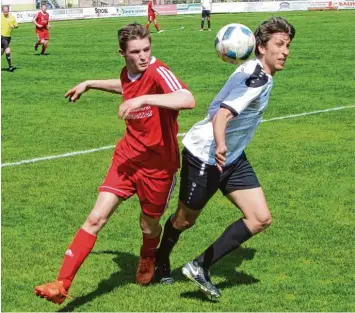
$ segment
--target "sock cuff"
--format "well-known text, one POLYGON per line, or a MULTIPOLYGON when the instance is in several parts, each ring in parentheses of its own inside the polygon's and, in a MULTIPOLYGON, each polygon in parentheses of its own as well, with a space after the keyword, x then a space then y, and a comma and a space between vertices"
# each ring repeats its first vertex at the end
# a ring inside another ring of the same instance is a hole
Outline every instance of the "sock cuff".
POLYGON ((251 238, 253 235, 250 231, 248 227, 246 225, 243 219, 238 220, 242 222, 241 223, 244 227, 245 230, 251 238))
POLYGON ((96 241, 97 237, 96 235, 91 234, 83 229, 84 228, 80 228, 76 235, 76 237, 75 239, 87 248, 92 249, 96 241))
POLYGON ((160 237, 162 232, 162 230, 161 228, 159 234, 155 237, 150 237, 146 234, 142 232, 143 240, 143 241, 150 240, 156 240, 160 241, 160 237))
POLYGON ((181 236, 179 235, 184 231, 178 229, 173 226, 173 219, 175 218, 175 214, 172 214, 168 219, 165 224, 165 230, 166 228, 169 232, 171 234, 175 235, 177 237, 181 236))

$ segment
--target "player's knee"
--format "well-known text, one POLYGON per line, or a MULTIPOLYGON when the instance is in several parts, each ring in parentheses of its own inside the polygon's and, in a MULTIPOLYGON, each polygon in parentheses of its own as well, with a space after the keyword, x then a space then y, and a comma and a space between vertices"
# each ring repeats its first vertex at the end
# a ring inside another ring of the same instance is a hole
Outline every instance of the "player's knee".
POLYGON ((176 219, 173 225, 176 229, 178 229, 182 231, 186 230, 190 228, 195 225, 195 220, 189 219, 176 219))
POLYGON ((149 225, 141 222, 140 224, 140 228, 141 228, 143 234, 149 237, 153 237, 151 238, 158 236, 161 232, 162 228, 160 224, 158 223, 153 225, 149 225))
POLYGON ((9 47, 5 49, 5 53, 8 54, 12 53, 11 52, 11 49, 9 47))
POLYGON ((269 211, 265 212, 261 214, 260 213, 255 216, 254 219, 254 228, 256 232, 260 232, 264 230, 271 225, 272 221, 271 213, 269 211))
POLYGON ((100 229, 107 223, 108 219, 106 216, 102 216, 98 214, 95 214, 91 213, 88 217, 85 224, 90 228, 96 228, 100 229))
POLYGON ((142 233, 150 237, 154 237, 160 234, 161 230, 161 226, 159 222, 160 219, 158 218, 152 218, 144 216, 142 217, 141 215, 140 222, 140 226, 142 233))

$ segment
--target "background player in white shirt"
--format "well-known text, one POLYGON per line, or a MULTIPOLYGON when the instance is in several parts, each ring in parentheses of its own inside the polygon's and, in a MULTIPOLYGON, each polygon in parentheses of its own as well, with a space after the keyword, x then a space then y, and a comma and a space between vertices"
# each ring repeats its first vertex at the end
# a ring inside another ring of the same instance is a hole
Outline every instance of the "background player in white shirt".
POLYGON ((261 24, 255 32, 256 44, 256 59, 251 60, 242 65, 231 75, 222 89, 213 100, 209 108, 207 117, 193 126, 183 140, 184 147, 181 174, 179 201, 177 211, 166 222, 163 236, 157 255, 156 279, 162 283, 172 283, 169 257, 172 250, 179 238, 181 232, 193 226, 203 208, 218 189, 237 207, 242 211, 244 217, 231 224, 217 240, 198 257, 183 267, 183 274, 198 285, 207 295, 214 297, 220 297, 220 292, 211 282, 209 271, 209 267, 227 254, 236 249, 244 242, 256 234, 266 229, 271 223, 271 215, 262 189, 256 175, 246 157, 244 150, 252 139, 266 109, 273 83, 273 74, 284 69, 285 63, 289 55, 289 46, 295 35, 295 28, 281 17, 273 17, 261 24))
POLYGON ((208 28, 209 31, 211 31, 210 26, 211 26, 210 17, 212 9, 212 0, 201 0, 202 12, 202 16, 200 32, 204 30, 204 23, 206 18, 207 18, 208 28))

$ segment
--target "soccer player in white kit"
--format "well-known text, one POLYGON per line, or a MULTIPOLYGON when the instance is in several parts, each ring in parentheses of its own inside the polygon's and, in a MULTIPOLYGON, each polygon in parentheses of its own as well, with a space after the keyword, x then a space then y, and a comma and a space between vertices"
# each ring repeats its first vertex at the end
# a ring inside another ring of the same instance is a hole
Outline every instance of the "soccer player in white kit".
POLYGON ((201 1, 202 11, 202 16, 200 32, 204 30, 204 23, 206 18, 207 18, 208 28, 209 31, 211 31, 210 27, 211 25, 210 19, 212 8, 212 0, 203 0, 201 1))
POLYGON ((281 17, 273 17, 261 24, 255 32, 256 44, 256 58, 248 61, 236 69, 213 100, 208 110, 207 117, 193 126, 182 141, 184 145, 179 200, 177 211, 166 222, 161 243, 157 253, 155 279, 161 283, 171 284, 175 281, 171 276, 169 256, 181 233, 192 226, 206 204, 218 189, 238 208, 242 211, 244 217, 236 221, 226 228, 223 234, 199 256, 184 266, 182 270, 185 276, 196 283, 208 296, 219 297, 222 293, 211 283, 209 268, 224 256, 237 248, 254 235, 266 229, 271 223, 271 215, 262 189, 255 173, 244 152, 249 143, 252 139, 266 109, 273 84, 273 75, 278 71, 283 70, 288 57, 290 44, 295 35, 295 28, 281 17))

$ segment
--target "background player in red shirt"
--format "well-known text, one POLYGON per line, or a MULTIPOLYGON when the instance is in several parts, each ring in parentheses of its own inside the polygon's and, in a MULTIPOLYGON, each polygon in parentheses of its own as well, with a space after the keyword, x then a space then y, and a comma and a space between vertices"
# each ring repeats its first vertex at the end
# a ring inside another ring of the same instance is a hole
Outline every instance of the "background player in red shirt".
POLYGON ((143 236, 143 243, 140 250, 140 258, 136 278, 136 283, 144 285, 149 284, 153 278, 154 273, 156 249, 160 241, 161 227, 159 223, 160 218, 166 208, 175 183, 175 174, 179 166, 179 149, 177 140, 178 126, 177 121, 178 111, 182 109, 192 109, 195 104, 194 98, 187 88, 170 70, 165 64, 151 56, 151 38, 149 32, 144 26, 137 24, 129 24, 118 31, 120 54, 124 57, 126 65, 122 70, 120 79, 85 81, 67 92, 66 96, 72 101, 78 100, 83 93, 90 89, 96 89, 114 93, 122 93, 124 101, 119 108, 119 117, 125 119, 127 128, 124 137, 117 143, 111 166, 108 171, 105 180, 99 188, 99 194, 95 205, 82 226, 76 234, 66 253, 56 281, 35 287, 35 294, 57 304, 63 303, 76 273, 95 244, 96 237, 118 205, 133 195, 137 193, 141 207, 140 224, 143 236))
POLYGON ((49 15, 47 11, 47 7, 46 4, 42 4, 41 9, 41 11, 37 13, 36 14, 33 19, 33 23, 36 25, 35 32, 36 30, 38 41, 34 44, 34 48, 37 52, 38 46, 42 44, 42 49, 41 54, 44 55, 48 45, 49 38, 49 30, 51 26, 50 27, 49 20, 49 15))
POLYGON ((153 22, 156 29, 158 33, 164 32, 162 31, 164 30, 160 30, 160 28, 157 22, 156 18, 156 14, 160 14, 153 8, 153 0, 149 0, 148 3, 148 20, 146 26, 147 29, 149 29, 151 22, 153 22))

